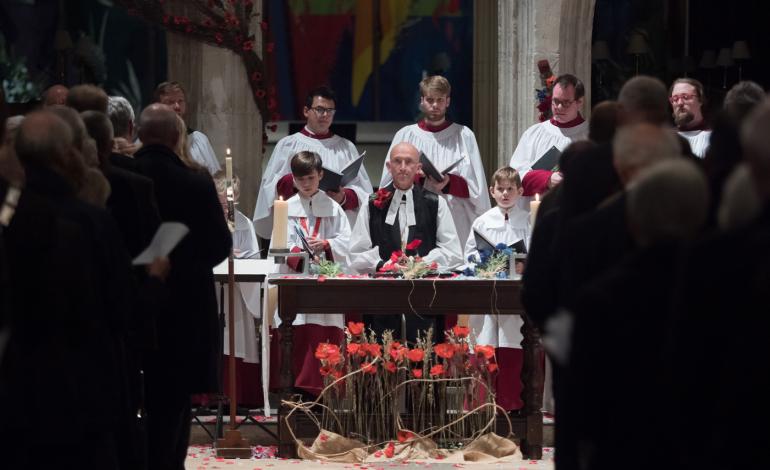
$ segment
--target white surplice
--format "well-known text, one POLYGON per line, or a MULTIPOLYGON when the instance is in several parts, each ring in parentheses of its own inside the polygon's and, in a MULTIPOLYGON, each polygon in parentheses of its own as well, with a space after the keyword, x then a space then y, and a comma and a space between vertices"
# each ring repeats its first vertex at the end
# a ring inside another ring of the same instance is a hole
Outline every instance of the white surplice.
MULTIPOLYGON (((447 270, 456 268, 462 264, 462 250, 449 207, 443 198, 438 198, 436 245, 423 259, 427 263, 436 262, 440 270, 447 270)), ((368 202, 361 207, 358 218, 352 232, 348 257, 348 264, 353 271, 363 274, 375 272, 378 264, 381 260, 378 247, 372 245, 369 223, 369 207, 368 202)), ((392 226, 395 221, 397 212, 402 243, 408 234, 408 227, 416 224, 414 209, 413 192, 394 189, 394 193, 391 199, 385 224, 392 226), (406 200, 402 202, 402 196, 406 196, 406 200)))
MULTIPOLYGON (((421 129, 417 123, 402 128, 396 133, 386 156, 386 162, 389 161, 390 154, 394 146, 402 142, 409 142, 428 157, 435 167, 440 171, 448 167, 464 155, 466 156, 461 163, 448 173, 463 177, 468 186, 469 198, 456 197, 448 194, 441 194, 451 211, 458 236, 463 240, 467 237, 472 223, 476 218, 490 208, 486 179, 477 143, 473 132, 465 126, 453 123, 448 128, 437 132, 432 132, 421 129)), ((380 185, 381 189, 391 183, 393 177, 384 165, 380 185)))
POLYGON ((193 160, 206 168, 212 175, 221 170, 221 166, 207 136, 199 131, 194 131, 188 135, 188 141, 190 154, 193 160))
MULTIPOLYGON (((261 317, 261 283, 254 283, 236 282, 234 288, 235 307, 234 311, 235 325, 235 356, 242 359, 248 363, 259 363, 260 352, 254 320, 261 317)), ((250 258, 259 258, 259 247, 252 223, 244 214, 236 209, 235 218, 235 229, 233 236, 234 257, 239 259, 250 258)), ((224 348, 225 354, 230 354, 228 329, 224 329, 224 348)), ((226 285, 225 288, 225 312, 229 311, 229 298, 226 285)), ((220 290, 218 285, 216 291, 218 306, 220 303, 220 290)))
POLYGON ((689 143, 693 154, 700 158, 704 158, 707 150, 710 144, 710 140, 712 132, 711 130, 693 130, 691 131, 678 131, 679 135, 685 138, 689 143))
MULTIPOLYGON (((324 167, 339 172, 359 156, 354 144, 348 140, 336 135, 322 139, 313 138, 299 132, 283 138, 278 141, 265 169, 261 183, 253 218, 257 234, 268 240, 271 236, 273 219, 272 214, 273 201, 277 198, 276 193, 276 185, 283 176, 291 174, 290 159, 300 151, 311 151, 317 153, 321 157, 324 167)), ((355 190, 359 200, 359 207, 366 204, 369 196, 372 192, 372 184, 362 163, 358 175, 346 187, 355 190)), ((358 210, 345 211, 348 218, 349 225, 353 226, 358 210)))
MULTIPOLYGON (((508 221, 505 220, 504 212, 499 207, 494 207, 478 218, 473 224, 473 228, 495 245, 502 242, 506 245, 511 245, 522 239, 528 247, 531 229, 529 213, 517 207, 511 208, 508 213, 508 221)), ((485 315, 469 315, 469 326, 477 335, 477 344, 488 344, 497 347, 515 348, 520 349, 523 337, 520 332, 523 322, 520 315, 504 315, 489 314, 485 315)), ((471 231, 465 246, 465 253, 466 259, 472 255, 478 257, 478 252, 475 237, 471 231)))
MULTIPOLYGON (((530 126, 522 135, 508 165, 518 171, 522 181, 532 167, 551 147, 555 146, 558 150, 563 152, 565 148, 575 141, 588 139, 589 122, 585 121, 573 127, 558 127, 549 120, 530 126)), ((529 210, 529 203, 533 198, 529 196, 521 196, 518 202, 518 207, 527 211, 529 210)))
MULTIPOLYGON (((296 232, 297 227, 301 230, 306 238, 313 236, 317 222, 319 227, 315 238, 328 240, 334 260, 346 269, 347 254, 351 235, 351 231, 345 211, 333 200, 322 191, 318 191, 312 198, 306 198, 296 194, 288 200, 288 221, 287 244, 289 249, 296 247, 302 249, 302 244, 296 232), (303 217, 306 223, 300 222, 303 217)), ((298 313, 293 325, 311 324, 344 328, 344 314, 308 314, 298 313)), ((278 327, 281 323, 276 311, 274 326, 278 327)), ((280 272, 292 272, 288 266, 283 265, 280 272)))

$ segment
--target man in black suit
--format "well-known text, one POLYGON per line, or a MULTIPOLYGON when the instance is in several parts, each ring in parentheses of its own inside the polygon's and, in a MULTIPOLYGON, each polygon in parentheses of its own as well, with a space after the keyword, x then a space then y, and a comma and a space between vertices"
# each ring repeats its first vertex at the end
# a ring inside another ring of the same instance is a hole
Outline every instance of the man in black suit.
POLYGON ((113 130, 111 122, 104 113, 93 111, 84 111, 81 115, 87 130, 96 143, 100 169, 110 183, 111 192, 106 204, 109 211, 115 219, 122 234, 128 250, 132 258, 136 256, 148 246, 155 232, 160 224, 160 216, 155 199, 153 181, 142 175, 131 172, 112 165, 110 158, 113 142, 113 130))
POLYGON ((172 150, 179 138, 174 110, 162 104, 151 104, 140 116, 139 136, 144 145, 135 155, 139 171, 154 181, 155 193, 162 220, 182 222, 191 230, 170 255, 172 268, 166 283, 167 291, 158 320, 158 350, 150 353, 145 364, 150 468, 183 470, 190 430, 191 394, 216 391, 218 387, 218 359, 221 352, 220 344, 221 332, 218 321, 212 268, 227 257, 232 245, 232 238, 225 221, 213 181, 210 176, 190 170, 172 150))

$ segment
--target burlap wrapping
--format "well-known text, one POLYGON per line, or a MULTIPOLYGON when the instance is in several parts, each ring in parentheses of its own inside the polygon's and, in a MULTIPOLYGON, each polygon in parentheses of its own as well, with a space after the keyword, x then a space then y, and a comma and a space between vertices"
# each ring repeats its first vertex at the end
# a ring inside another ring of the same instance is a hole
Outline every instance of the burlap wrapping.
POLYGON ((388 444, 383 448, 369 448, 360 442, 323 429, 310 447, 298 443, 298 454, 301 459, 348 463, 367 463, 410 460, 452 462, 467 462, 490 463, 522 461, 522 456, 519 446, 511 440, 492 433, 488 433, 476 439, 461 450, 453 451, 438 448, 435 442, 428 438, 413 439, 403 443, 388 444))

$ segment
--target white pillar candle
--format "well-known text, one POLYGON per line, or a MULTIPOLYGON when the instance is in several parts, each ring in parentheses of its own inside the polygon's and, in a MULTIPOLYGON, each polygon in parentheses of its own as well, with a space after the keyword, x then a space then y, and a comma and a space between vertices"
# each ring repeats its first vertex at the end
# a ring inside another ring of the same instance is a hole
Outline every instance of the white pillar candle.
POLYGON ((281 196, 279 199, 274 201, 273 210, 273 220, 272 243, 272 247, 275 249, 286 249, 287 247, 288 210, 288 202, 283 200, 281 196))
POLYGON ((536 194, 534 200, 530 201, 530 223, 533 228, 535 223, 537 212, 538 210, 541 202, 539 199, 539 194, 536 194))

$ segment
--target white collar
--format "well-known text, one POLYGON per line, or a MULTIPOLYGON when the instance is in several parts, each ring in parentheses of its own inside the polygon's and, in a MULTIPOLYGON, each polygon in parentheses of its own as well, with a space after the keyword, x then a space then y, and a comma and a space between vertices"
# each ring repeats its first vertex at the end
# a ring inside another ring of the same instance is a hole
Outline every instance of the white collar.
POLYGON ((329 217, 333 215, 334 208, 333 206, 334 202, 324 192, 320 190, 310 198, 306 198, 296 194, 288 200, 288 215, 292 217, 306 217, 309 215, 316 217, 329 217))
POLYGON ((412 226, 416 225, 416 219, 414 211, 414 201, 412 188, 405 191, 394 187, 394 194, 391 199, 390 204, 386 218, 385 223, 392 226, 398 213, 399 208, 403 196, 406 196, 406 209, 407 225, 412 226))

